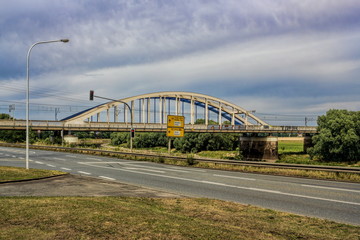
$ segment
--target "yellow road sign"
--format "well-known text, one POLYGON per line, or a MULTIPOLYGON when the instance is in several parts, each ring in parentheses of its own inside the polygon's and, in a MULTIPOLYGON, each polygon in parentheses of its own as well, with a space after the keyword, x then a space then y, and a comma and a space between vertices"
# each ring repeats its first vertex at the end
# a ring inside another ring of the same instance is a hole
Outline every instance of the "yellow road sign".
POLYGON ((167 127, 175 127, 184 128, 184 123, 185 119, 184 116, 178 116, 172 115, 168 115, 167 127))
POLYGON ((168 127, 167 130, 167 137, 184 137, 184 128, 176 128, 168 127))

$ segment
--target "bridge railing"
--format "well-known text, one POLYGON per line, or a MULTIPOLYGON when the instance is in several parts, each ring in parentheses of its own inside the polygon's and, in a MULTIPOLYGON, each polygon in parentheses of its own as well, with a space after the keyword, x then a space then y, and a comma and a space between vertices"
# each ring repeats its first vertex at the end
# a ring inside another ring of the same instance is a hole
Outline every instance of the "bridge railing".
MULTIPOLYGON (((185 130, 192 131, 190 130, 199 131, 213 131, 217 132, 218 131, 225 132, 229 131, 268 132, 316 132, 316 127, 298 126, 280 126, 258 125, 216 125, 194 124, 185 124, 185 130)), ((64 129, 81 131, 82 130, 89 130, 93 129, 95 131, 99 130, 100 131, 123 131, 127 130, 131 127, 130 123, 94 122, 86 122, 82 124, 66 124, 66 122, 58 121, 45 121, 31 120, 29 122, 29 126, 35 129, 37 128, 58 130, 64 129)), ((133 128, 145 131, 150 130, 165 131, 167 127, 167 124, 153 123, 134 123, 132 126, 133 128)), ((0 120, 0 128, 5 129, 21 129, 25 128, 26 124, 26 120, 0 120)))

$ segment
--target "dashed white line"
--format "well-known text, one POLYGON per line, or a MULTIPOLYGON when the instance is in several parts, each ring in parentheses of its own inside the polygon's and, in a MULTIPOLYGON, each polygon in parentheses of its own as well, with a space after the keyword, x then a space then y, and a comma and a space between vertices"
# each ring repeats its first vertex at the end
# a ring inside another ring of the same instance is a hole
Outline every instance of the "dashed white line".
POLYGON ((99 177, 104 179, 109 180, 115 181, 116 179, 104 176, 99 176, 99 177))
POLYGON ((72 169, 67 168, 63 167, 60 168, 63 170, 71 171, 72 169))
POLYGON ((78 173, 87 175, 91 175, 91 173, 86 172, 82 171, 78 171, 78 173))
POLYGON ((55 166, 50 164, 46 164, 47 166, 52 167, 57 167, 55 166))
POLYGON ((213 176, 223 177, 228 178, 236 179, 245 180, 254 181, 257 179, 250 178, 238 177, 234 176, 222 175, 213 174, 213 176))
POLYGON ((40 164, 44 164, 44 163, 39 161, 35 161, 35 163, 40 164))
POLYGON ((101 159, 88 157, 86 159, 99 161, 103 161, 101 159))
POLYGON ((206 184, 218 185, 221 186, 240 189, 271 193, 289 196, 298 197, 309 199, 319 200, 333 202, 347 204, 355 205, 359 205, 360 207, 360 203, 356 202, 351 202, 332 199, 323 198, 310 196, 295 194, 288 193, 277 191, 270 190, 266 189, 254 188, 244 187, 214 182, 204 181, 186 178, 162 175, 153 173, 146 173, 127 169, 121 168, 114 168, 103 166, 92 165, 88 163, 80 163, 82 164, 95 167, 109 169, 121 171, 125 171, 135 173, 160 177, 186 181, 195 182, 206 184))
POLYGON ((140 168, 128 167, 124 167, 124 169, 135 170, 146 171, 160 173, 165 173, 165 171, 153 170, 152 169, 140 168))
POLYGON ((61 158, 53 157, 54 160, 66 161, 66 159, 61 158))
POLYGON ((339 188, 327 187, 312 185, 302 185, 300 186, 306 187, 317 188, 324 189, 335 190, 340 191, 344 191, 353 192, 360 193, 360 190, 344 189, 339 188))

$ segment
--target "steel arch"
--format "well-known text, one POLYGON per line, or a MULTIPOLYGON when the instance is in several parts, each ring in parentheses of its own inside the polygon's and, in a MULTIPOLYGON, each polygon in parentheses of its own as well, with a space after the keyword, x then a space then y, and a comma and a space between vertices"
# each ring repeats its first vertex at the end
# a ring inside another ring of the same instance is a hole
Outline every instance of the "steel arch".
MULTIPOLYGON (((221 113, 221 116, 230 121, 232 125, 242 124, 247 125, 269 125, 250 112, 234 104, 219 98, 203 94, 190 92, 177 92, 167 91, 165 92, 158 92, 139 95, 108 102, 83 111, 63 119, 61 120, 68 124, 79 124, 83 123, 92 116, 101 112, 109 110, 109 109, 124 104, 116 101, 126 102, 130 104, 136 100, 143 100, 145 103, 145 99, 163 99, 176 101, 175 106, 180 102, 189 103, 192 110, 195 105, 213 112, 218 114, 221 113), (245 117, 241 116, 239 115, 244 115, 245 117)), ((195 123, 193 118, 194 112, 191 112, 191 124, 195 123)), ((177 106, 176 108, 177 114, 179 114, 179 110, 177 106)))

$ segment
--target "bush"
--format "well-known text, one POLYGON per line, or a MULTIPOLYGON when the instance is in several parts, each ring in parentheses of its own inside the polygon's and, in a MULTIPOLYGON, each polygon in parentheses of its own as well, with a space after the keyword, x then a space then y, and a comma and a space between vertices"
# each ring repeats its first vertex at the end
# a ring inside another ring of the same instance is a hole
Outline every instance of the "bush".
POLYGON ((318 117, 318 130, 319 134, 314 136, 312 140, 314 144, 314 147, 308 149, 308 152, 311 157, 317 157, 322 160, 327 161, 332 161, 351 162, 360 160, 360 111, 356 111, 358 112, 343 110, 329 110, 326 115, 318 117))
POLYGON ((238 145, 238 136, 235 134, 224 134, 202 133, 188 133, 182 138, 178 138, 174 141, 174 145, 177 150, 186 153, 196 153, 202 151, 206 151, 229 150, 235 150, 238 145))

